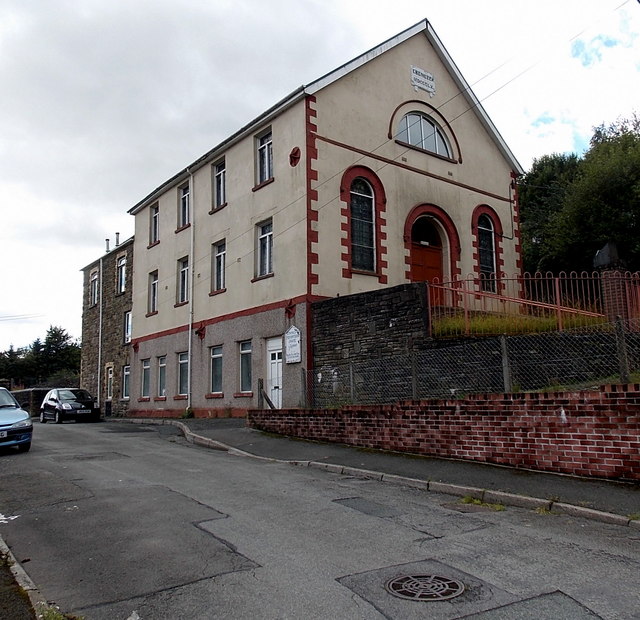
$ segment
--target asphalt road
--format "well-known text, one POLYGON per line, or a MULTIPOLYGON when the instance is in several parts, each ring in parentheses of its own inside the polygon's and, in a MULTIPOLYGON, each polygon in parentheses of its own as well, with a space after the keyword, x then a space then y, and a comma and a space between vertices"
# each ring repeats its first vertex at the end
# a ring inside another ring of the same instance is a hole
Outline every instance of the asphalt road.
POLYGON ((639 618, 640 533, 635 529, 509 507, 501 512, 459 504, 459 498, 316 470, 256 460, 188 445, 173 426, 68 423, 37 425, 31 453, 0 453, 0 534, 47 600, 87 620, 150 619, 381 619, 430 618, 527 619, 639 618), (413 601, 392 595, 384 586, 394 581, 413 601))

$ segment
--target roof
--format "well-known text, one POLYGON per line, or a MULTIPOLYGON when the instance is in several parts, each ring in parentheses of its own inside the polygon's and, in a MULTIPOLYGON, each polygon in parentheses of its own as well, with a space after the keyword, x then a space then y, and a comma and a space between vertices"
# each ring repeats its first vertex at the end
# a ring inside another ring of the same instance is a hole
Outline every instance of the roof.
POLYGON ((419 22, 350 61, 323 76, 306 86, 301 86, 266 111, 162 184, 130 209, 129 213, 134 215, 165 191, 169 187, 186 179, 189 175, 219 156, 223 151, 244 138, 307 96, 314 94, 379 56, 414 36, 423 33, 449 72, 468 104, 513 170, 519 174, 524 174, 524 170, 502 137, 461 73, 427 19, 423 19, 419 22))

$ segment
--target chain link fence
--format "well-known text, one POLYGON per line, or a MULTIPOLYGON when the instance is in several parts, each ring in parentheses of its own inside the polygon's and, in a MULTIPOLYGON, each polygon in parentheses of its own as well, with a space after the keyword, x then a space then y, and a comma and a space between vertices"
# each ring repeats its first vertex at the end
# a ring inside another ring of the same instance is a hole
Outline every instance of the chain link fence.
POLYGON ((526 335, 490 337, 455 342, 433 341, 434 348, 397 356, 326 365, 306 373, 307 407, 328 408, 351 404, 385 404, 403 400, 459 398, 469 393, 577 390, 587 389, 609 383, 629 383, 634 372, 640 371, 640 320, 620 321, 595 327, 526 335))

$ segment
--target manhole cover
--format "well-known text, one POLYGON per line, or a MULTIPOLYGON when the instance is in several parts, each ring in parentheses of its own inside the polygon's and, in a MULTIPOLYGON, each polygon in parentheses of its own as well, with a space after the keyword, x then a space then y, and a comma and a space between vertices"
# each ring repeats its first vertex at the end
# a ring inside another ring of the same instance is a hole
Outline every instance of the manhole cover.
POLYGON ((450 599, 461 595, 464 591, 464 585, 456 580, 436 575, 413 575, 397 577, 388 581, 385 586, 388 592, 397 597, 405 599, 420 601, 440 601, 450 599))

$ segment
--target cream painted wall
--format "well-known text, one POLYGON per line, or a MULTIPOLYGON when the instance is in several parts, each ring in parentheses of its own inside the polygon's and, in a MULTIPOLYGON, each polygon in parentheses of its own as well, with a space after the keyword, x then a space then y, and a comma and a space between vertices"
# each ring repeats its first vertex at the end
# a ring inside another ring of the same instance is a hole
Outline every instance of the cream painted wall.
MULTIPOLYGON (((348 294, 407 282, 403 237, 405 221, 412 208, 421 203, 435 204, 447 212, 458 230, 461 244, 461 269, 463 274, 474 272, 471 220, 474 207, 486 203, 499 214, 505 236, 512 237, 513 220, 510 203, 408 170, 407 165, 508 199, 511 169, 475 114, 467 111, 468 104, 423 34, 419 34, 382 55, 316 94, 318 134, 397 163, 390 163, 318 140, 319 157, 317 163, 319 200, 319 242, 314 249, 321 259, 316 271, 320 280, 313 293, 324 295, 348 294), (386 215, 387 283, 381 285, 375 277, 355 274, 351 279, 342 279, 341 238, 347 235, 341 231, 340 181, 344 170, 354 165, 365 166, 376 172, 384 186, 387 198, 386 215), (454 163, 400 145, 388 138, 389 124, 394 118, 394 130, 403 114, 414 109, 428 111, 427 107, 408 102, 418 100, 437 108, 451 124, 460 145, 463 163, 454 163), (416 91, 410 83, 411 64, 435 74, 436 93, 433 98, 423 90, 416 91)), ((514 241, 504 238, 503 245, 506 273, 517 272, 514 241)))
POLYGON ((305 125, 304 102, 301 102, 214 158, 195 172, 191 196, 191 216, 192 226, 176 232, 179 181, 159 197, 160 217, 160 243, 148 249, 150 207, 145 207, 136 216, 133 322, 134 338, 177 328, 189 322, 189 304, 175 308, 176 294, 177 260, 190 254, 191 238, 193 233, 194 253, 191 263, 194 275, 193 320, 197 322, 306 294, 306 270, 305 125), (274 181, 255 191, 255 135, 270 126, 273 134, 274 181), (273 221, 273 277, 253 282, 256 274, 255 253, 256 225, 271 217, 273 221), (226 240, 226 292, 211 296, 212 244, 226 240), (227 206, 212 213, 212 164, 222 157, 226 160, 227 206), (147 308, 148 274, 157 269, 160 276, 159 312, 146 318, 147 308), (294 147, 300 148, 303 157, 295 168, 289 164, 289 154, 294 147))

